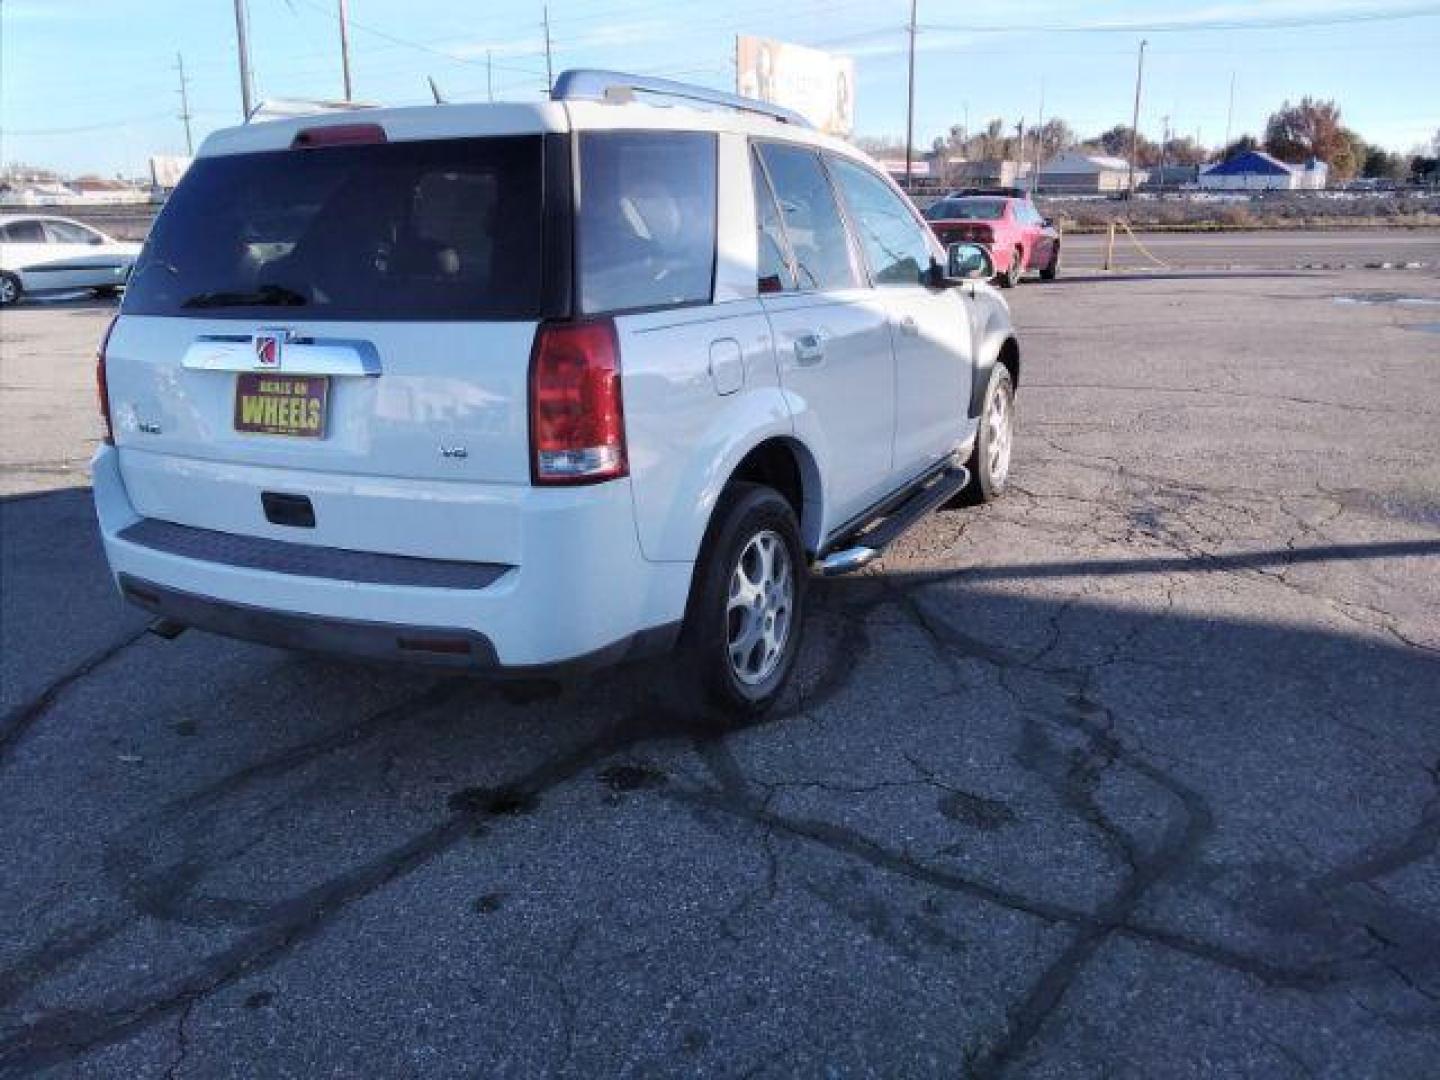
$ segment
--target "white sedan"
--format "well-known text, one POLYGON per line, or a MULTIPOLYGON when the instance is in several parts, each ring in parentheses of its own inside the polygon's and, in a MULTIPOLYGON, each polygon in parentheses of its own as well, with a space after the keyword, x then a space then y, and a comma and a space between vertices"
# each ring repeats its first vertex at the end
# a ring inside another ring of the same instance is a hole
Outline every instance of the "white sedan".
POLYGON ((124 285, 142 245, 119 241, 88 226, 64 218, 34 215, 0 215, 0 307, 16 303, 22 295, 89 290, 109 295, 124 285))

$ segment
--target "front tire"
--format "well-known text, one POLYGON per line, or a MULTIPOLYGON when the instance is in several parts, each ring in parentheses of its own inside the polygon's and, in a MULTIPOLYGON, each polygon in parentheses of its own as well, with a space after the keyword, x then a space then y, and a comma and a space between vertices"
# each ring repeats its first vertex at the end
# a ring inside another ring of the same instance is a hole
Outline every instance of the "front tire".
POLYGON ((0 272, 0 306, 8 307, 18 302, 23 294, 23 287, 18 277, 8 272, 0 272))
POLYGON ((959 497, 963 503, 973 505, 993 500, 1003 492, 1009 476, 1015 419, 1015 397, 1013 380, 1007 367, 997 360, 992 369, 985 396, 977 439, 967 466, 971 478, 959 497))
POLYGON ((788 683, 798 654, 803 621, 806 578, 804 556, 795 513, 787 501, 770 487, 738 481, 724 491, 712 517, 696 567, 684 632, 684 646, 699 684, 709 701, 728 713, 742 717, 758 715, 774 704, 788 683))

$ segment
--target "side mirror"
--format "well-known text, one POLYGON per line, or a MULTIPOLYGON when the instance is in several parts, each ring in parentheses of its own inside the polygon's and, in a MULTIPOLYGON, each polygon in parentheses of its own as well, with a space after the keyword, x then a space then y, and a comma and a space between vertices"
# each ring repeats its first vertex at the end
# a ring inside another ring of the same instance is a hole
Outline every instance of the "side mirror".
POLYGON ((98 235, 93 235, 88 241, 89 245, 96 246, 101 245, 105 243, 105 238, 98 235))
POLYGON ((955 243, 948 246, 946 276, 951 282, 978 280, 988 280, 994 276, 995 268, 993 260, 988 250, 979 244, 969 243, 955 243))

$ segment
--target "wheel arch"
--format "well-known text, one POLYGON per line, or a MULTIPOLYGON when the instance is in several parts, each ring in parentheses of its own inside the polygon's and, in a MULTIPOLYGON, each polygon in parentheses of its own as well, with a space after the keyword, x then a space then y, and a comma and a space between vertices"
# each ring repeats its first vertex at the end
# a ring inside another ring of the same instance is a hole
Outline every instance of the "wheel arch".
POLYGON ((802 441, 792 436, 777 435, 763 439, 747 450, 727 477, 726 486, 738 480, 763 484, 776 490, 793 507, 800 525, 801 542, 807 553, 812 554, 819 549, 823 519, 823 491, 819 467, 813 455, 802 441))
POLYGON ((978 418, 983 410, 986 391, 994 365, 1001 362, 1010 373, 1013 386, 1018 390, 1021 376, 1021 356, 1018 341, 1009 325, 1000 327, 987 327, 987 331, 981 340, 977 362, 974 368, 968 415, 972 419, 978 418))

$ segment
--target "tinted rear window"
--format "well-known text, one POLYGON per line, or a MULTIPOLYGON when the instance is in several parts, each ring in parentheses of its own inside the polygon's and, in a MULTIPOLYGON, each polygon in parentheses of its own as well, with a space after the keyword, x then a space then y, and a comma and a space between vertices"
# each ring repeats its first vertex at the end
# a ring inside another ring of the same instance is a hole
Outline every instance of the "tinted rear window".
POLYGON ((542 244, 543 140, 536 136, 345 146, 203 158, 194 163, 160 215, 131 279, 123 310, 134 315, 273 316, 279 311, 303 319, 421 320, 531 319, 542 309, 542 244))
POLYGON ((580 135, 579 276, 582 307, 587 314, 708 302, 712 295, 716 242, 716 139, 713 134, 685 132, 593 132, 580 135))
POLYGON ((924 216, 930 220, 945 220, 949 219, 987 221, 995 221, 1004 218, 1005 199, 963 198, 961 199, 943 199, 934 204, 925 211, 924 216))

